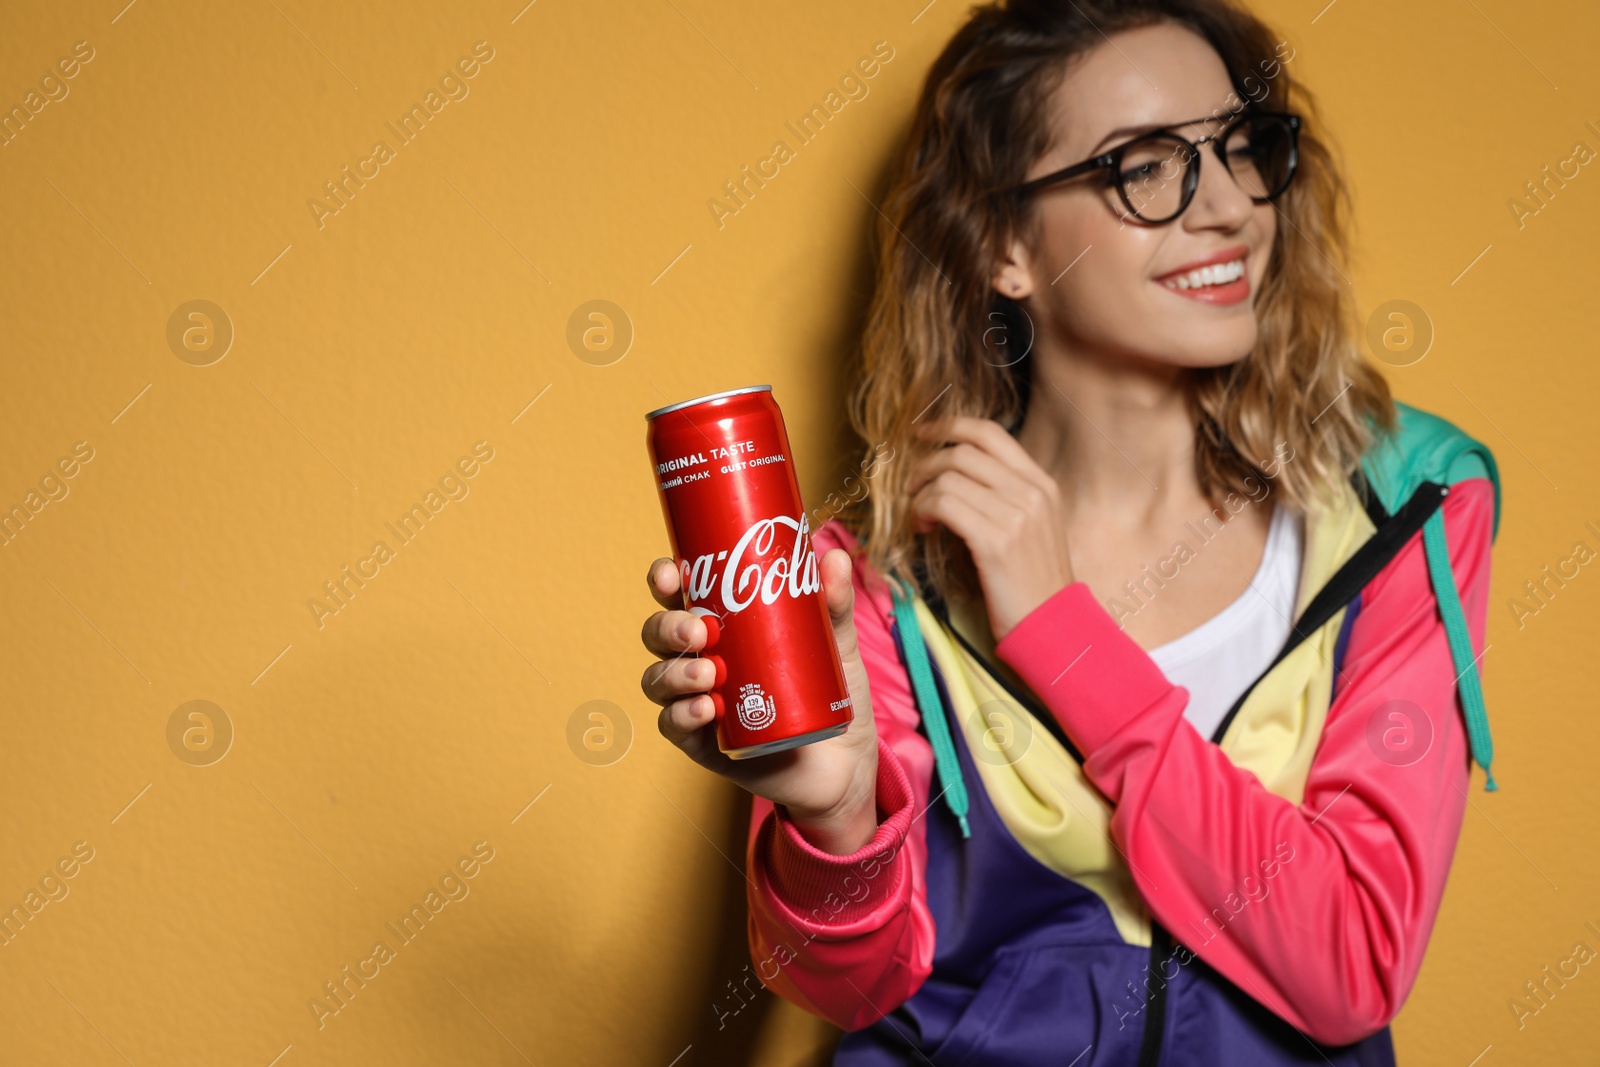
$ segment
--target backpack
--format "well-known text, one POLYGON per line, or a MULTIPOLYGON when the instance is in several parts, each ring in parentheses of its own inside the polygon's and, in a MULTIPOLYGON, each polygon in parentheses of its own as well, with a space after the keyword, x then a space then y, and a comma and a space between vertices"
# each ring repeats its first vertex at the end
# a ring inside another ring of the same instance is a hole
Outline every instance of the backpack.
MULTIPOLYGON (((1498 534, 1501 497, 1497 466, 1490 450, 1445 419, 1396 400, 1397 424, 1392 432, 1380 435, 1361 460, 1359 472, 1350 479, 1374 523, 1380 530, 1422 490, 1430 488, 1441 499, 1453 484, 1475 477, 1488 477, 1494 488, 1494 517, 1492 538, 1498 534)), ((1490 769, 1493 751, 1476 660, 1450 563, 1442 508, 1434 506, 1422 526, 1425 558, 1457 674, 1457 683, 1473 760, 1486 770, 1485 790, 1499 789, 1490 769)), ((968 836, 968 799, 927 651, 915 617, 912 586, 897 577, 890 582, 897 628, 915 695, 935 758, 935 766, 949 806, 959 822, 963 836, 968 836)), ((1280 660, 1304 633, 1297 622, 1290 644, 1278 655, 1280 660)), ((1326 615, 1339 606, 1329 601, 1319 614, 1326 615)), ((1314 603, 1306 610, 1309 616, 1319 606, 1314 603)))
MULTIPOLYGON (((1497 537, 1501 510, 1501 493, 1496 461, 1488 448, 1446 420, 1396 400, 1398 426, 1375 444, 1362 459, 1362 474, 1386 511, 1393 513, 1423 482, 1433 482, 1447 487, 1474 477, 1488 477, 1494 488, 1494 517, 1491 538, 1497 537)), ((1476 660, 1472 653, 1468 630, 1449 560, 1442 510, 1435 510, 1423 526, 1425 555, 1458 677, 1457 682, 1473 758, 1486 772, 1485 790, 1498 790, 1490 767, 1493 751, 1476 660)))

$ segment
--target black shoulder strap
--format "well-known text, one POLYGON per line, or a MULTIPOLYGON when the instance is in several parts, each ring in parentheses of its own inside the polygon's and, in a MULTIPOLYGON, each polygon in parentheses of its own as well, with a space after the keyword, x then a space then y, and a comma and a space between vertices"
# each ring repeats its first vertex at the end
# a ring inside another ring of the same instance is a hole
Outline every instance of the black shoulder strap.
POLYGON ((1377 494, 1366 479, 1364 471, 1358 466, 1348 478, 1357 498, 1362 504, 1375 528, 1381 529, 1390 518, 1389 514, 1377 494))
MULTIPOLYGON (((1084 759, 1080 751, 1066 734, 1053 714, 1039 703, 1029 692, 1018 688, 958 631, 950 620, 947 606, 942 596, 931 584, 920 561, 912 566, 923 599, 948 632, 952 634, 974 660, 1017 702, 1028 709, 1065 749, 1074 761, 1081 765, 1084 759)), ((904 663, 904 653, 897 634, 896 645, 904 663)), ((934 671, 938 674, 938 665, 933 663, 934 671)))
MULTIPOLYGON (((1385 518, 1374 533, 1339 569, 1318 592, 1295 623, 1285 644, 1271 663, 1240 696, 1218 725, 1211 739, 1215 743, 1219 743, 1247 698, 1264 677, 1305 640, 1348 604, 1399 552, 1441 505, 1446 494, 1445 486, 1432 482, 1423 482, 1398 512, 1385 518)), ((1374 503, 1381 514, 1382 508, 1373 495, 1367 508, 1370 516, 1374 503)))

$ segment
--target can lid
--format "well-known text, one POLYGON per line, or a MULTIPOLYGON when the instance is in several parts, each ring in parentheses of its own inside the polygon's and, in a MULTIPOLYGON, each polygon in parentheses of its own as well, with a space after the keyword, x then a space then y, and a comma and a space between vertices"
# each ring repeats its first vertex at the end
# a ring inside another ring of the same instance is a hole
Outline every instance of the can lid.
POLYGON ((715 393, 656 409, 647 413, 645 417, 647 421, 663 414, 686 407, 736 395, 759 391, 771 391, 771 384, 741 388, 715 393))

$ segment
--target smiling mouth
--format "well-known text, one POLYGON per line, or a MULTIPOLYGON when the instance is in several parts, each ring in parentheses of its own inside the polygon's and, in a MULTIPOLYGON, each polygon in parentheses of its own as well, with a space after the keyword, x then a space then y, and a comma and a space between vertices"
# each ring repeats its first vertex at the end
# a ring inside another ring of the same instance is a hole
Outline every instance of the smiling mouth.
POLYGON ((1231 284, 1241 278, 1245 272, 1245 257, 1241 256, 1228 262, 1204 266, 1180 275, 1162 279, 1161 284, 1172 290, 1184 291, 1231 284))

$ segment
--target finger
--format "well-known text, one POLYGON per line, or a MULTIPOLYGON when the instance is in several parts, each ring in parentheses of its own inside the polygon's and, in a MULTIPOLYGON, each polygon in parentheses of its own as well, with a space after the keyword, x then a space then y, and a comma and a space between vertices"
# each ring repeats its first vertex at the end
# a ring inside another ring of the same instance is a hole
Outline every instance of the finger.
POLYGON ((1009 488, 1014 491, 1019 482, 1030 485, 1019 473, 979 447, 963 442, 947 448, 940 448, 919 460, 908 486, 909 493, 914 494, 923 486, 945 471, 952 470, 963 473, 978 483, 1004 493, 1009 488))
POLYGON ((983 511, 1000 527, 1002 515, 1011 523, 1028 516, 1052 513, 1058 510, 1058 493, 1041 488, 1040 481, 1048 483, 1051 490, 1056 489, 1053 481, 1040 470, 1038 481, 1002 463, 991 454, 970 443, 963 442, 941 449, 928 457, 915 476, 921 485, 941 476, 963 480, 951 483, 964 489, 968 481, 986 491, 981 498, 968 491, 966 497, 969 503, 983 511))
POLYGON ((997 531, 989 517, 1002 515, 1014 510, 1013 506, 993 491, 976 483, 960 472, 952 471, 943 474, 923 488, 913 500, 911 510, 919 532, 930 530, 935 522, 945 525, 955 533, 970 547, 987 543, 997 531))
POLYGON ((707 627, 704 621, 693 612, 679 609, 654 612, 644 623, 641 633, 642 642, 649 651, 661 657, 675 657, 703 648, 707 635, 707 627))
POLYGON ((666 705, 683 697, 708 691, 714 683, 716 670, 711 660, 699 657, 684 657, 651 664, 644 671, 641 680, 642 691, 655 704, 666 705))
POLYGON ((747 769, 720 751, 713 710, 709 697, 694 697, 663 708, 658 720, 658 728, 665 737, 698 764, 735 782, 740 782, 747 769))
POLYGON ((912 498, 914 508, 918 501, 933 502, 945 497, 954 498, 966 504, 984 520, 985 525, 998 529, 1003 528, 1009 521, 1026 514, 1025 507, 1014 495, 982 483, 960 470, 950 469, 942 472, 923 486, 912 498))
POLYGON ((955 415, 927 424, 926 439, 969 443, 981 448, 1043 489, 1055 489, 1055 480, 1044 472, 1033 458, 1014 437, 994 420, 962 415, 955 415))
POLYGON ((858 650, 853 613, 855 594, 853 581, 854 561, 845 548, 833 548, 824 553, 818 562, 825 596, 840 654, 848 656, 858 650))
POLYGON ((988 452, 1007 466, 1025 473, 1034 472, 1044 475, 1037 463, 1014 436, 994 420, 964 415, 955 415, 930 423, 923 432, 929 439, 970 443, 988 452))
MULTIPOLYGON (((658 728, 665 738, 682 749, 692 737, 714 721, 714 707, 709 695, 699 694, 674 701, 662 707, 658 719, 658 728)), ((712 748, 716 748, 714 735, 711 740, 712 748)))
POLYGON ((672 558, 662 557, 653 561, 647 571, 647 583, 654 598, 664 608, 680 610, 683 606, 679 568, 672 558))

